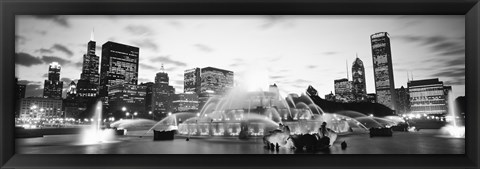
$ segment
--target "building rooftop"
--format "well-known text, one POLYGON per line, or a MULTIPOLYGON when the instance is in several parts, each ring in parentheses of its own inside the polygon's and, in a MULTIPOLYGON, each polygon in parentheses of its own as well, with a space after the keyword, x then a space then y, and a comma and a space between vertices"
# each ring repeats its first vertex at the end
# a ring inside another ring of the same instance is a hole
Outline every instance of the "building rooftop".
POLYGON ((435 79, 429 79, 417 80, 413 80, 409 82, 408 83, 409 88, 411 86, 420 86, 427 85, 438 84, 442 84, 444 83, 437 78, 433 78, 435 79))

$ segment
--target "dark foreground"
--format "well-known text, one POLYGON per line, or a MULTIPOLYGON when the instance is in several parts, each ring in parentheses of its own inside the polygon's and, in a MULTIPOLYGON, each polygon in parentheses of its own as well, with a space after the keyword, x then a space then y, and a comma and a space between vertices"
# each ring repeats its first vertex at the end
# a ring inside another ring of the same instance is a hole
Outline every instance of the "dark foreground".
MULTIPOLYGON (((288 149, 280 148, 278 152, 265 149, 261 138, 252 138, 248 140, 239 140, 238 138, 212 137, 204 138, 198 137, 193 137, 188 141, 183 137, 177 137, 173 140, 167 141, 153 141, 153 136, 138 137, 140 136, 117 136, 114 141, 101 144, 83 144, 79 142, 81 136, 77 134, 70 135, 47 135, 43 137, 31 138, 20 138, 16 139, 17 153, 24 154, 279 154, 312 153, 310 152, 300 152, 288 149)), ((441 135, 438 130, 421 130, 418 132, 394 132, 393 137, 376 137, 370 138, 368 134, 352 134, 339 136, 334 144, 329 150, 316 152, 318 154, 465 154, 465 139, 445 137, 441 135), (340 142, 346 141, 348 146, 345 150, 341 150, 340 142)))

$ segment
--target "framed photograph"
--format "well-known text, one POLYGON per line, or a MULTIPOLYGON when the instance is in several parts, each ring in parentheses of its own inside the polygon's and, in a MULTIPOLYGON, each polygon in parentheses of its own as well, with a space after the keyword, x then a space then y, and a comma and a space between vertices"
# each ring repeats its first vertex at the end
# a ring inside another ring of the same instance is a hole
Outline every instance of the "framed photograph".
POLYGON ((6 168, 56 167, 157 168, 181 168, 310 167, 350 168, 355 167, 419 167, 477 168, 479 159, 478 136, 478 74, 479 6, 476 0, 459 2, 453 0, 408 2, 398 1, 379 2, 375 1, 352 2, 348 1, 230 1, 141 1, 84 2, 74 0, 65 2, 8 1, 2 4, 2 64, 1 165, 6 168))

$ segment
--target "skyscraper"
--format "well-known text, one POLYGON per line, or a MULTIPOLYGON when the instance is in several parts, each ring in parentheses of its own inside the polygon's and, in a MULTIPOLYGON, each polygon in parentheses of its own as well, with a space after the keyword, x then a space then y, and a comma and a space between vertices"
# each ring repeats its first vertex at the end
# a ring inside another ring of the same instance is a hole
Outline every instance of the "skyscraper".
POLYGON ((67 99, 75 99, 77 95, 76 83, 73 81, 72 81, 69 86, 69 87, 67 91, 67 99))
POLYGON ((139 49, 140 48, 109 41, 102 45, 102 57, 100 79, 100 97, 107 97, 109 91, 108 87, 119 84, 137 85, 138 79, 139 52, 139 49))
POLYGON ((342 78, 344 79, 340 79, 334 80, 335 98, 336 101, 343 102, 350 102, 354 101, 353 88, 353 82, 348 80, 347 78, 342 78))
POLYGON ((186 70, 185 69, 184 76, 184 91, 185 93, 190 92, 194 92, 198 94, 200 94, 201 80, 200 72, 200 68, 194 68, 186 70))
POLYGON ((401 86, 401 88, 396 89, 397 103, 397 114, 405 114, 410 112, 410 98, 408 88, 404 88, 404 86, 401 86))
POLYGON ((363 62, 357 57, 353 63, 352 66, 352 73, 353 93, 355 97, 356 101, 365 101, 367 93, 366 90, 365 71, 363 62))
POLYGON ((201 69, 201 75, 200 73, 201 81, 201 87, 200 91, 203 93, 204 92, 209 92, 213 91, 216 94, 223 94, 225 93, 232 88, 233 88, 234 77, 234 73, 231 71, 216 68, 212 67, 206 67, 201 69))
POLYGON ((19 84, 18 82, 18 78, 15 78, 16 90, 16 99, 19 100, 17 99, 25 98, 26 85, 24 84, 19 84))
POLYGON ((388 32, 380 32, 371 35, 370 38, 371 38, 372 54, 373 61, 374 77, 377 103, 382 104, 394 110, 396 101, 395 92, 394 79, 392 62, 390 38, 388 32))
POLYGON ((56 62, 52 62, 49 66, 48 76, 48 80, 45 80, 44 83, 44 90, 43 94, 44 98, 62 98, 62 93, 63 83, 64 82, 60 81, 60 76, 61 66, 56 62))
POLYGON ((155 77, 155 83, 158 84, 164 84, 168 85, 169 83, 169 79, 168 75, 164 70, 163 63, 161 67, 161 72, 158 72, 155 77))
POLYGON ((166 113, 169 112, 173 110, 173 102, 175 95, 175 91, 174 87, 169 85, 169 78, 168 73, 164 72, 163 64, 161 70, 161 72, 156 73, 155 81, 155 85, 154 83, 152 87, 151 100, 151 112, 152 110, 154 114, 155 112, 155 117, 162 117, 166 116, 166 113))
POLYGON ((82 80, 86 80, 90 81, 90 83, 96 86, 100 85, 99 84, 99 58, 100 57, 95 54, 96 48, 96 43, 93 38, 93 30, 92 33, 91 38, 88 43, 87 48, 87 53, 83 55, 83 63, 81 77, 82 80))

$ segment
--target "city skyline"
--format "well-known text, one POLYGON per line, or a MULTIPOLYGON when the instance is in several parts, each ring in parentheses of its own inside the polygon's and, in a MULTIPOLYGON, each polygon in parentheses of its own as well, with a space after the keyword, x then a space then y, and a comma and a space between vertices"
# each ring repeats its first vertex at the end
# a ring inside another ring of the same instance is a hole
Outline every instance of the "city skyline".
POLYGON ((258 86, 263 86, 265 91, 269 84, 277 83, 284 97, 286 93, 304 93, 308 85, 315 86, 322 95, 334 90, 332 81, 347 77, 347 72, 355 58, 356 52, 365 65, 367 93, 374 93, 372 59, 369 35, 379 32, 390 32, 391 41, 395 88, 407 85, 407 72, 414 75, 414 79, 439 78, 448 85, 452 85, 454 96, 464 96, 465 71, 464 42, 464 18, 455 16, 386 16, 378 17, 364 16, 250 16, 246 17, 180 16, 143 16, 139 17, 119 16, 54 16, 50 17, 22 16, 17 19, 16 52, 17 66, 16 75, 22 83, 28 83, 26 96, 31 96, 43 86, 45 67, 49 62, 56 61, 62 65, 61 77, 65 85, 80 78, 82 63, 91 30, 95 28, 95 34, 97 45, 97 55, 101 57, 101 45, 108 41, 114 41, 140 47, 139 82, 153 82, 156 73, 160 72, 160 64, 164 64, 177 93, 183 91, 183 72, 189 68, 210 66, 235 71, 235 85, 242 81, 253 82, 258 86), (314 29, 331 24, 327 29, 340 28, 339 33, 346 26, 362 23, 361 29, 341 34, 325 35, 326 31, 314 29), (116 29, 108 30, 108 26, 100 27, 100 23, 111 22, 117 24, 116 29), (62 36, 51 33, 57 31, 68 35, 62 36), (342 65, 348 59, 347 70, 342 65), (151 20, 156 20, 155 24, 147 25, 151 20), (124 37, 125 33, 130 33, 131 37, 124 37), (400 30, 397 21, 403 25, 400 30), (30 24, 36 25, 32 31, 30 24), (432 64, 439 69, 431 69, 432 64), (426 29, 434 26, 434 30, 426 29), (195 55, 202 59, 194 59, 195 55), (372 22, 377 24, 369 27, 372 22), (33 69, 40 69, 31 73, 33 69), (246 29, 235 28, 239 26, 246 29))

